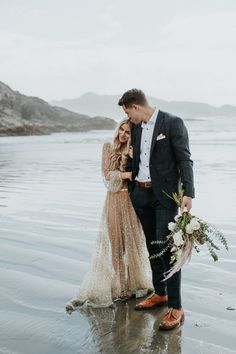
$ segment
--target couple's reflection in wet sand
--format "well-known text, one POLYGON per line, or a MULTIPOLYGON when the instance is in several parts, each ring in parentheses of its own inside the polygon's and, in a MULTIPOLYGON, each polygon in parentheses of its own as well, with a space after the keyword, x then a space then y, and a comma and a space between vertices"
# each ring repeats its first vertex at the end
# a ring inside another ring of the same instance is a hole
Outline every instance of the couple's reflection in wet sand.
MULTIPOLYGON (((114 354, 139 353, 174 354, 181 354, 181 327, 171 331, 161 331, 158 329, 160 321, 167 310, 167 307, 146 311, 134 311, 135 300, 132 299, 127 302, 117 302, 113 308, 81 308, 74 312, 85 318, 89 323, 91 334, 90 340, 96 345, 97 353, 114 354)), ((89 344, 87 339, 87 349, 89 349, 89 344)))

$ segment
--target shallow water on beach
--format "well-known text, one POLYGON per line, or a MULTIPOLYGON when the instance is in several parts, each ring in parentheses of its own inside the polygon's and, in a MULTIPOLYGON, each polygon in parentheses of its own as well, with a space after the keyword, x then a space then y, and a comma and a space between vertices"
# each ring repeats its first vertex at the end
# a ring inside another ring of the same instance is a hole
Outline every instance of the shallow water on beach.
POLYGON ((64 308, 65 304, 74 294, 88 268, 93 249, 106 190, 102 183, 100 164, 102 144, 111 138, 112 131, 95 131, 87 133, 64 133, 47 136, 0 138, 0 221, 1 225, 0 272, 0 354, 27 354, 118 353, 201 354, 216 353, 222 354, 236 353, 236 310, 226 310, 230 307, 236 309, 236 150, 236 119, 203 118, 195 121, 185 121, 189 129, 192 154, 194 162, 196 193, 192 213, 217 225, 225 234, 229 242, 230 251, 220 251, 220 261, 214 264, 204 247, 199 255, 194 254, 190 264, 184 267, 182 281, 182 299, 186 314, 184 326, 168 333, 158 331, 158 324, 166 309, 138 312, 133 310, 135 300, 117 304, 114 309, 93 309, 76 311, 70 316, 66 314, 64 308))

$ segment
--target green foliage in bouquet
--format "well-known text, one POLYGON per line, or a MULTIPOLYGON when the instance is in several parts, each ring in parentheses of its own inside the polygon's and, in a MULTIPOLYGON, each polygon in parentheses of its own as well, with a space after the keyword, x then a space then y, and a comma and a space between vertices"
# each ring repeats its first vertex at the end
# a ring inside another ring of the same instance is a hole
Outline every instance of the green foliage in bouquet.
MULTIPOLYGON (((166 276, 165 280, 167 279, 180 269, 183 264, 190 260, 193 247, 198 252, 200 251, 199 246, 206 244, 210 254, 214 261, 219 260, 216 251, 221 250, 215 243, 212 238, 212 236, 216 237, 224 247, 228 251, 228 244, 226 239, 222 232, 218 230, 215 226, 195 216, 193 216, 186 210, 184 210, 181 215, 175 216, 175 222, 171 222, 167 225, 170 232, 165 241, 153 241, 152 244, 157 244, 162 246, 162 250, 158 253, 150 256, 149 259, 154 259, 160 257, 170 248, 172 253, 171 256, 170 263, 172 267, 166 276)), ((181 187, 177 193, 173 193, 171 196, 164 192, 170 198, 180 207, 184 196, 184 191, 181 187)))

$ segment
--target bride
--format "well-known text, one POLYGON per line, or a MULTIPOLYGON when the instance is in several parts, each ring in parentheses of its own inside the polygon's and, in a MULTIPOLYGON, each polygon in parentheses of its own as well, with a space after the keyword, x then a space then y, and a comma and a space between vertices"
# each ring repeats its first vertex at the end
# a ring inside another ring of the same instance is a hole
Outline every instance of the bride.
POLYGON ((114 301, 126 299, 132 296, 140 297, 146 295, 148 291, 153 288, 151 277, 150 265, 146 248, 145 239, 140 223, 133 208, 128 194, 127 183, 131 176, 131 172, 126 172, 127 161, 129 157, 132 158, 132 148, 130 145, 130 140, 132 124, 129 119, 124 119, 119 124, 117 128, 112 142, 108 142, 103 145, 102 164, 102 170, 104 182, 107 189, 107 193, 102 215, 96 243, 96 251, 92 260, 89 272, 85 276, 81 285, 76 295, 67 303, 66 308, 67 312, 71 312, 78 306, 108 307, 113 305, 114 301))

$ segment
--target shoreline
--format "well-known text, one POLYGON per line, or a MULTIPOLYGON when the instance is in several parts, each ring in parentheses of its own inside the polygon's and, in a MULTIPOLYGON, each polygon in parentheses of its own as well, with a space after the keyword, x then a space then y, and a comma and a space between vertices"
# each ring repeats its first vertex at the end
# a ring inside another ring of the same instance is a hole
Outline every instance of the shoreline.
POLYGON ((72 127, 68 128, 64 127, 53 128, 47 127, 38 127, 29 125, 25 125, 25 126, 0 130, 0 137, 27 136, 34 136, 49 135, 55 133, 75 133, 73 132, 83 133, 90 132, 94 130, 103 130, 105 131, 110 130, 114 130, 114 128, 109 127, 101 128, 97 127, 87 128, 72 127))

